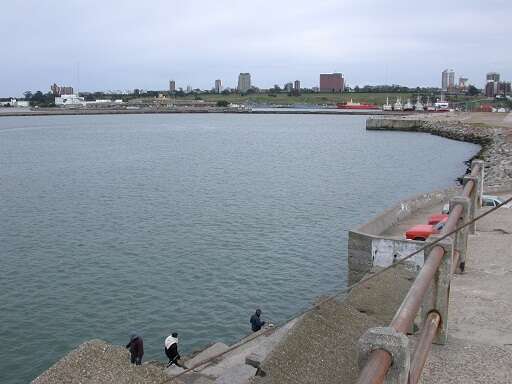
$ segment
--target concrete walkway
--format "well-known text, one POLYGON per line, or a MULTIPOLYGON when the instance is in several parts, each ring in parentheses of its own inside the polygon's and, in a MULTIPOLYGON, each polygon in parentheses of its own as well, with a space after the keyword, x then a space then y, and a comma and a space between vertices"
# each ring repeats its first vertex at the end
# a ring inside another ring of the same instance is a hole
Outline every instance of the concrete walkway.
MULTIPOLYGON (((512 209, 502 209, 483 219, 477 226, 478 234, 470 236, 466 273, 462 275, 455 275, 452 282, 449 321, 449 343, 444 346, 434 345, 423 373, 422 383, 512 383, 512 209)), ((281 383, 354 383, 357 379, 359 371, 357 364, 357 343, 360 336, 370 327, 388 324, 410 286, 413 277, 399 267, 369 282, 363 287, 353 290, 344 301, 333 301, 306 315, 261 366, 268 376, 254 378, 252 382, 256 384, 281 383)), ((425 222, 430 214, 439 213, 442 205, 422 210, 398 225, 386 231, 386 235, 402 237, 405 230, 412 225, 425 222)), ((414 347, 417 336, 411 336, 411 346, 414 347)))
POLYGON ((466 272, 462 275, 455 275, 451 285, 451 292, 449 322, 449 338, 447 346, 434 346, 425 368, 422 383, 512 383, 512 209, 502 208, 477 223, 477 234, 470 236, 466 272))
MULTIPOLYGON (((256 375, 258 366, 272 351, 275 347, 296 324, 297 318, 281 327, 270 330, 266 328, 259 332, 264 334, 251 340, 252 334, 233 346, 240 345, 240 346, 213 360, 209 363, 199 367, 173 380, 172 383, 177 384, 243 384, 248 383, 250 379, 256 375), (251 364, 248 364, 248 359, 251 364)), ((228 350, 228 346, 222 343, 216 343, 192 358, 183 362, 188 367, 195 367, 199 364, 212 358, 228 350)), ((164 371, 171 377, 173 377, 183 372, 183 369, 173 366, 164 371)))

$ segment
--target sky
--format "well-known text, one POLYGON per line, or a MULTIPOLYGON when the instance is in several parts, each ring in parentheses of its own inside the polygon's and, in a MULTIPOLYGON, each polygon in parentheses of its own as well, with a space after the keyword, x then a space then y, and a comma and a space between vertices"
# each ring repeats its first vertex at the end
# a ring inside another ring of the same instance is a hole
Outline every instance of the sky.
POLYGON ((118 1, 98 0, 0 0, 0 97, 20 96, 27 90, 47 92, 53 82, 78 88, 83 91, 131 90, 136 89, 167 90, 169 80, 175 80, 177 87, 211 89, 215 79, 222 79, 224 87, 236 87, 239 72, 250 72, 254 86, 265 88, 299 79, 302 87, 318 86, 320 73, 342 72, 349 86, 372 84, 399 84, 407 86, 440 86, 442 69, 453 68, 457 76, 468 77, 472 84, 482 88, 487 71, 501 72, 502 79, 512 80, 512 0, 431 0, 425 1, 379 0, 295 0, 251 1, 217 0, 213 1, 185 0, 118 1))

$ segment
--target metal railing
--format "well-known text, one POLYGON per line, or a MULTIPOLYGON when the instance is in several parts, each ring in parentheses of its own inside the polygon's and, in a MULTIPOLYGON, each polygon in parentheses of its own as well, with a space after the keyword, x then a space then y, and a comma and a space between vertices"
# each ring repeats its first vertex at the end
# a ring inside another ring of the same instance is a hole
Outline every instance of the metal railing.
POLYGON ((474 222, 471 223, 480 204, 483 182, 483 161, 472 161, 472 173, 465 177, 462 195, 451 200, 449 217, 438 238, 457 230, 459 222, 470 223, 455 233, 454 239, 447 238, 433 246, 426 254, 424 264, 388 327, 370 329, 360 340, 360 364, 362 368, 357 384, 393 383, 414 384, 418 382, 432 345, 432 343, 445 344, 447 335, 447 319, 451 273, 464 270, 468 231, 474 233, 474 222), (407 333, 412 329, 414 321, 421 308, 423 323, 420 337, 412 357, 409 351, 407 333))

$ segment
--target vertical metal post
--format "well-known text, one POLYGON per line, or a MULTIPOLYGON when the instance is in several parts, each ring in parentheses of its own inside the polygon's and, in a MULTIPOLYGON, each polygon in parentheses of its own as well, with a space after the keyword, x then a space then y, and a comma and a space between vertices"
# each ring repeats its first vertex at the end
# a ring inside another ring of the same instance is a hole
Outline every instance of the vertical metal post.
POLYGON ((479 178, 478 188, 478 208, 482 208, 482 196, 484 192, 484 161, 475 159, 476 160, 473 160, 471 164, 472 174, 474 174, 475 168, 479 168, 478 174, 477 174, 479 178))
MULTIPOLYGON (((444 255, 423 302, 422 309, 422 316, 425 322, 430 312, 435 311, 441 316, 441 323, 438 328, 437 333, 433 341, 434 343, 443 345, 447 343, 448 329, 448 313, 450 289, 450 283, 452 271, 453 245, 453 239, 447 238, 436 244, 444 249, 444 255)), ((433 241, 438 239, 441 235, 429 236, 429 240, 433 241)), ((427 259, 430 256, 428 251, 427 259)))
MULTIPOLYGON (((459 257, 457 262, 458 266, 454 266, 454 270, 458 273, 463 273, 465 267, 467 256, 467 246, 469 230, 468 227, 464 227, 454 234, 454 250, 459 252, 459 257)), ((459 227, 469 222, 470 218, 470 199, 466 197, 461 196, 457 196, 450 199, 450 209, 452 209, 457 205, 461 205, 463 209, 462 214, 457 225, 459 227)))
MULTIPOLYGON (((475 176, 464 176, 463 181, 464 185, 471 181, 473 182, 473 187, 469 195, 470 201, 470 207, 469 211, 470 215, 470 221, 474 218, 477 212, 478 204, 478 186, 480 183, 479 177, 475 176)), ((475 234, 476 230, 476 223, 472 223, 469 227, 469 234, 475 234)))

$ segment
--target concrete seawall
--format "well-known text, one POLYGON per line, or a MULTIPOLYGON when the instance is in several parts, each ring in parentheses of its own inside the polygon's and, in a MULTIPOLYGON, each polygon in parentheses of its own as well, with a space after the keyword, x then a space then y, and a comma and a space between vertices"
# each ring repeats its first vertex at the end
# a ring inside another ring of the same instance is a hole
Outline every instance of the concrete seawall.
POLYGON ((422 120, 410 119, 367 119, 366 124, 366 130, 386 130, 409 131, 419 131, 423 130, 424 123, 422 120))
MULTIPOLYGON (((447 201, 456 194, 456 189, 452 188, 444 191, 425 193, 402 201, 397 204, 355 230, 350 230, 348 236, 348 267, 349 274, 348 279, 350 285, 358 281, 376 265, 384 267, 392 262, 395 255, 401 255, 411 253, 421 247, 425 243, 395 238, 387 236, 382 236, 383 232, 396 225, 405 219, 417 213, 419 210, 439 205, 447 201)), ((423 262, 423 252, 410 262, 411 266, 421 266, 423 262)))

